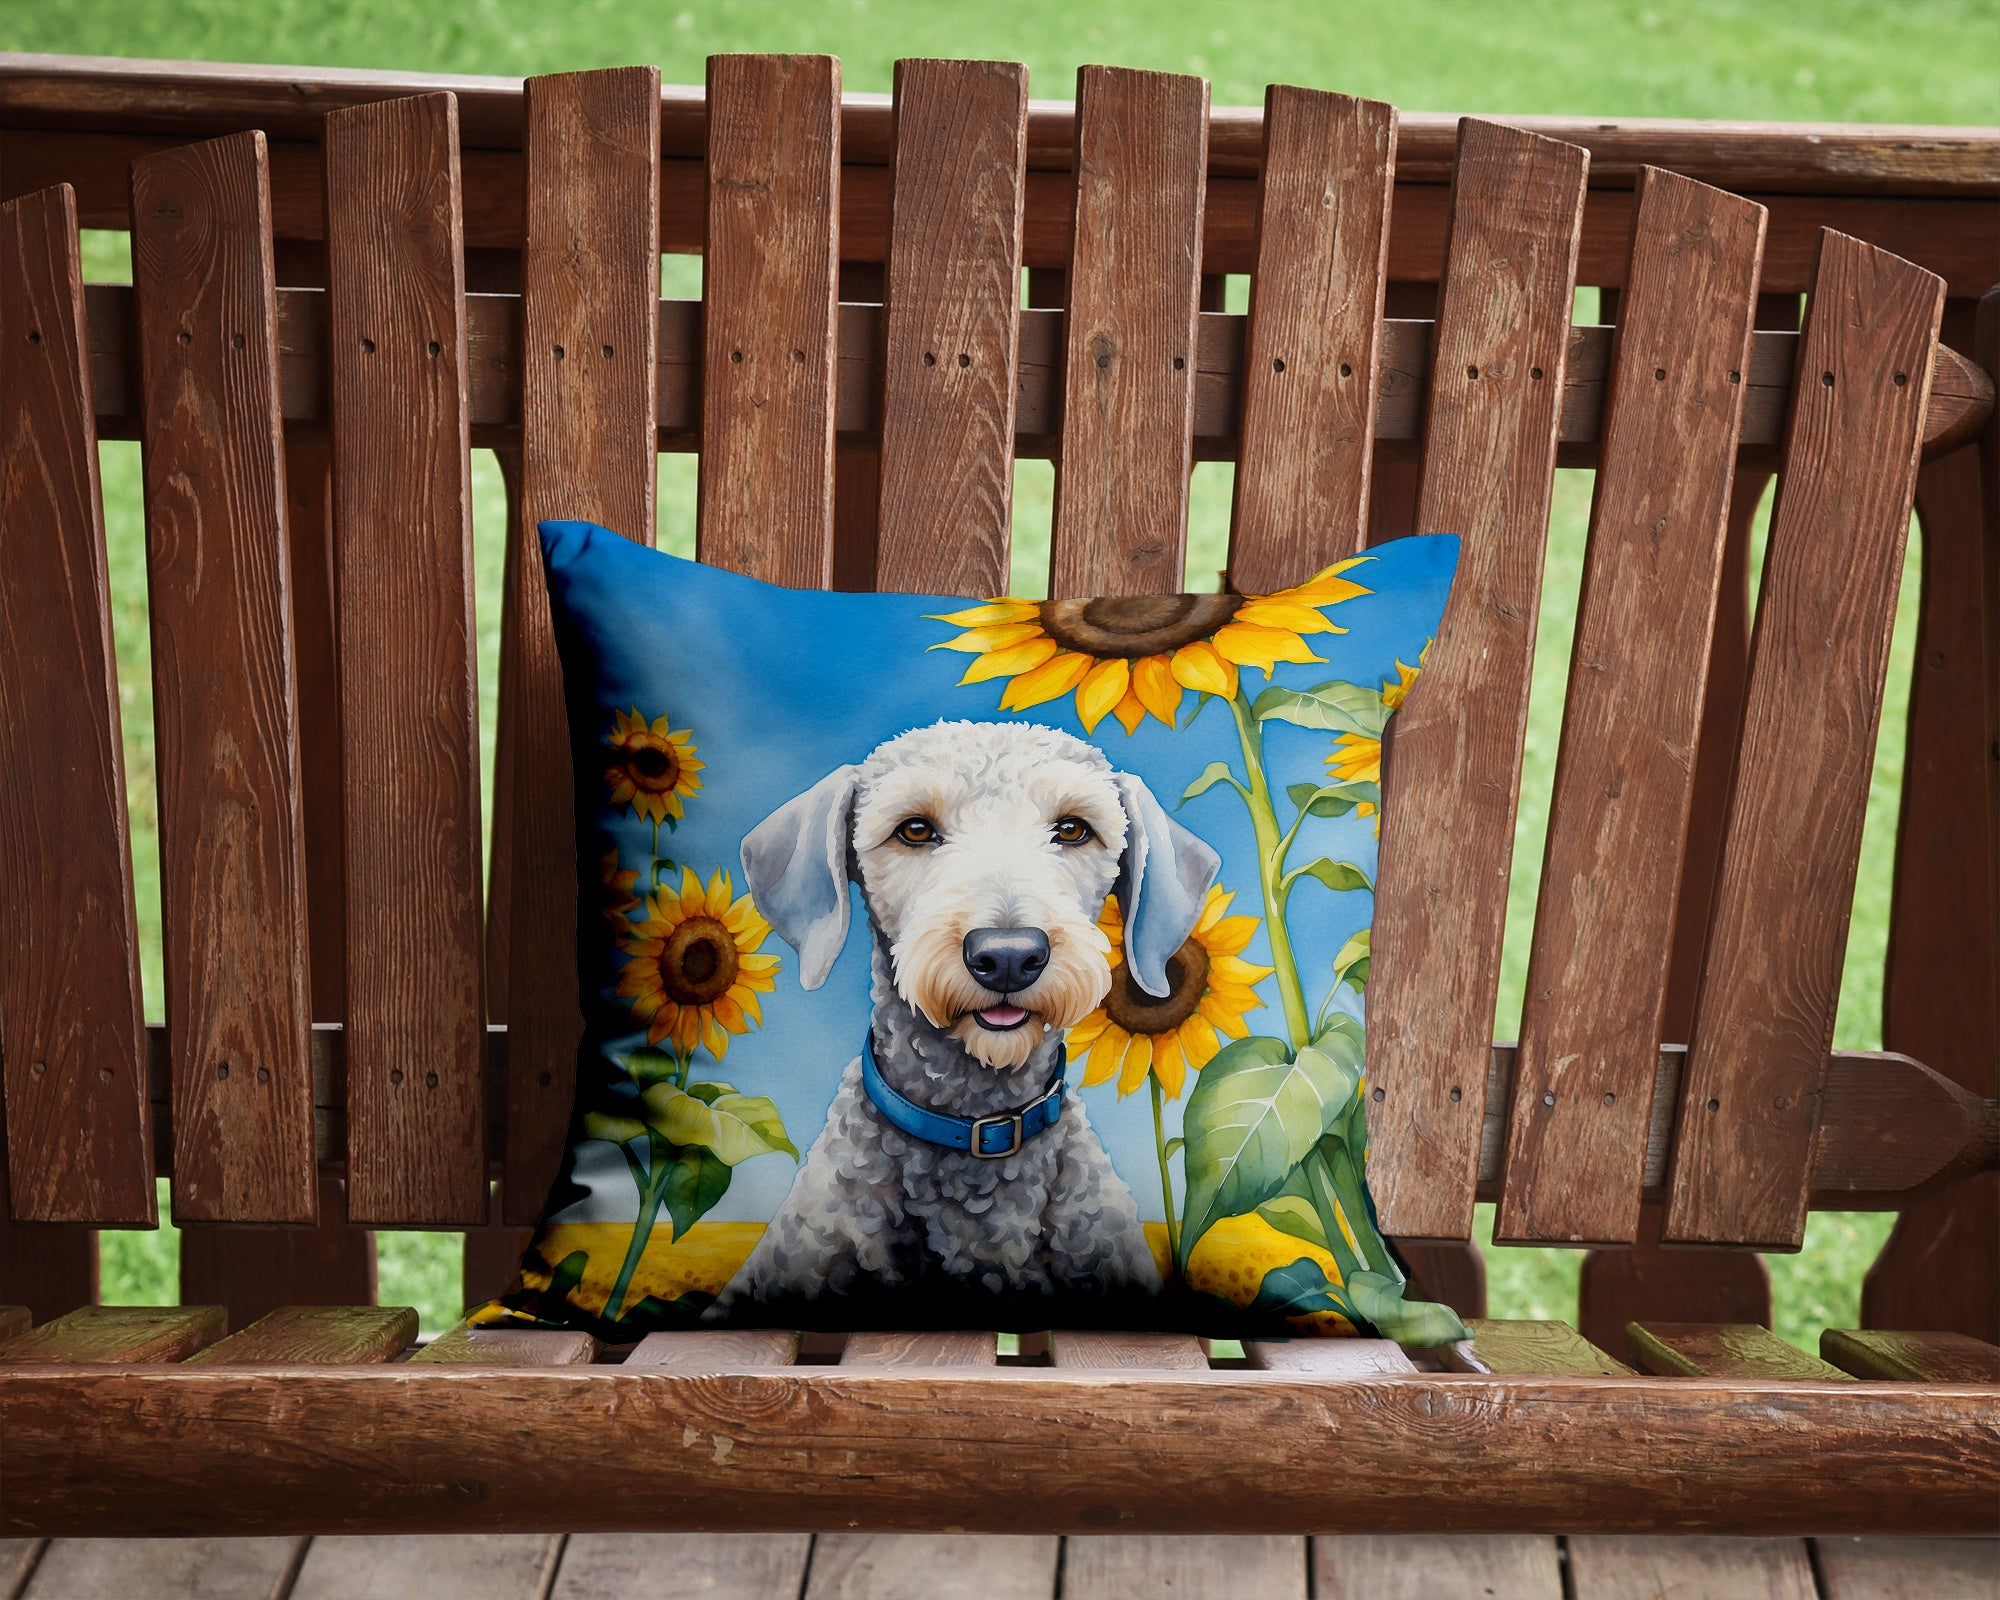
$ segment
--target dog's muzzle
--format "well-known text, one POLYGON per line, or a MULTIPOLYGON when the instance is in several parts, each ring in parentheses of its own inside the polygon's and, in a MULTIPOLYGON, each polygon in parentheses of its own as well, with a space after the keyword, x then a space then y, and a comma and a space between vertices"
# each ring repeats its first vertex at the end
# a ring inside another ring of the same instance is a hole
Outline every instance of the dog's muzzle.
POLYGON ((1054 1125, 1060 1118, 1064 1101, 1067 1047, 1058 1042, 1052 1074, 1041 1095, 1020 1110, 972 1119, 920 1106, 895 1090, 882 1076, 876 1059, 872 1027, 865 1038, 862 1059, 864 1092, 885 1118, 906 1135, 939 1146, 968 1153, 980 1159, 999 1159, 1018 1153, 1029 1139, 1054 1125))

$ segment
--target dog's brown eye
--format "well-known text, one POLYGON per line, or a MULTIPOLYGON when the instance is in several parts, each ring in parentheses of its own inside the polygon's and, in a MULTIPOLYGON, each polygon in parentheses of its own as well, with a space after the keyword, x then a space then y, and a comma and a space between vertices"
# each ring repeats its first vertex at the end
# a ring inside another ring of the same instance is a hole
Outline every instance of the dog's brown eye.
POLYGON ((917 846, 940 842, 940 834, 935 824, 928 818, 921 816, 911 816, 900 823, 894 831, 894 837, 906 844, 917 846))
POLYGON ((1089 842, 1095 838, 1094 831, 1087 822, 1077 816, 1065 816, 1054 824, 1054 836, 1057 842, 1064 845, 1078 845, 1089 842))

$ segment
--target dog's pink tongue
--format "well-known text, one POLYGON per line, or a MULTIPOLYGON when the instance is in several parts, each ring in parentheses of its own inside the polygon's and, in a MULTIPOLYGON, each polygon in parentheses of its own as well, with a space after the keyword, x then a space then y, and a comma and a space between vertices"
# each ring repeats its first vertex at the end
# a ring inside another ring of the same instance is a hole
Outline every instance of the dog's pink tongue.
POLYGON ((982 1019, 992 1026, 1005 1028, 1013 1026, 1024 1020, 1027 1015, 1025 1009, 1007 1004, 1002 1004, 987 1008, 979 1013, 982 1019))

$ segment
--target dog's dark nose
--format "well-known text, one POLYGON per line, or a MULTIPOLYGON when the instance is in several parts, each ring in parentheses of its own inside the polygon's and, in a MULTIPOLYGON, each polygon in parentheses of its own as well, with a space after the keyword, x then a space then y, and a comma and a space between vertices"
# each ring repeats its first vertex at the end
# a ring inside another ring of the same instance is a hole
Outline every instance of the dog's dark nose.
POLYGON ((962 951, 965 967, 982 986, 1005 995, 1030 987, 1048 965, 1050 950, 1048 936, 1040 928, 974 928, 963 940, 962 951))

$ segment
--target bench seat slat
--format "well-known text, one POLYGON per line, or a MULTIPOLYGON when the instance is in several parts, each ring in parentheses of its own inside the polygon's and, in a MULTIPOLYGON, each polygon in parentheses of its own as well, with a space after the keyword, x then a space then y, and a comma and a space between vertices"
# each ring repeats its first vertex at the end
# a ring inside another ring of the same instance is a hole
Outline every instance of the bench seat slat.
POLYGON ((1664 1237, 1668 1242, 1745 1244, 1791 1250, 1802 1242, 1814 1139, 1822 1100, 1922 425, 1945 286, 1935 276, 1861 242, 1828 232, 1807 317, 1753 643, 1744 725, 1681 1101, 1664 1237))
POLYGON ((377 1252, 374 1232, 347 1222, 345 1185, 337 1171, 318 1169, 319 1222, 312 1228, 276 1228, 217 1223, 191 1223, 180 1226, 180 1299, 187 1304, 224 1304, 234 1327, 241 1328, 284 1306, 365 1305, 374 1302, 377 1292, 377 1252))
POLYGON ((1375 957, 1369 985, 1371 1180, 1383 1228, 1390 1236, 1466 1239, 1470 1231, 1490 1032, 1497 988, 1508 878, 1587 166, 1586 151, 1469 118, 1462 124, 1447 271, 1440 291, 1416 532, 1456 533, 1463 542, 1451 598, 1423 677, 1396 720, 1390 775, 1398 797, 1385 811, 1375 914, 1375 957))
POLYGON ((1061 450, 1057 473, 1049 593, 1056 597, 1177 593, 1182 591, 1195 389, 1208 91, 1205 78, 1088 66, 1077 74, 1076 247, 1068 268, 1061 450))
POLYGON ((997 1363, 997 1346, 994 1334, 974 1332, 910 1333, 890 1332, 858 1332, 848 1335, 839 1365, 850 1367, 994 1367, 997 1363))
POLYGON ((570 1330, 521 1329, 502 1326, 473 1328, 460 1322, 410 1355, 411 1364, 531 1367, 563 1367, 587 1365, 597 1360, 599 1342, 587 1333, 570 1330))
POLYGON ((1689 1376, 1782 1377, 1841 1379, 1848 1376, 1838 1368, 1801 1351, 1763 1326, 1695 1323, 1633 1322, 1627 1329, 1629 1343, 1642 1370, 1656 1374, 1689 1376))
POLYGON ((1387 104, 1274 84, 1266 93, 1257 250, 1242 371, 1241 457, 1236 475, 1229 586, 1241 593, 1265 593, 1304 581, 1332 561, 1358 552, 1365 542, 1382 339, 1390 208, 1396 155, 1397 111, 1387 104))
POLYGON ((726 1329, 654 1333, 645 1337, 627 1355, 623 1364, 629 1367, 653 1367, 724 1372, 747 1366, 791 1365, 797 1358, 801 1336, 792 1330, 726 1329))
POLYGON ((1056 1330, 1050 1333, 1049 1352, 1051 1364, 1059 1368, 1102 1370, 1179 1371, 1207 1371, 1210 1365, 1200 1339, 1180 1334, 1124 1333, 1089 1330, 1056 1330))
POLYGON ((1708 655, 1723 562, 1764 220, 1761 208, 1715 189, 1650 168, 1641 180, 1628 285, 1623 291, 1576 637, 1516 1062, 1507 1177, 1494 1234, 1501 1242, 1632 1242, 1638 1238, 1641 1179, 1664 1006, 1708 655))
POLYGON ((24 1222, 75 1221, 155 1225, 156 1203, 146 1095, 139 962, 120 717, 75 208, 69 187, 23 195, 0 208, 0 774, 0 993, 4 998, 7 1159, 13 1219, 24 1222))
POLYGON ((1388 1340, 1353 1338, 1296 1338, 1284 1340, 1245 1340, 1244 1349, 1250 1367, 1256 1370, 1336 1377, 1359 1377, 1374 1374, 1415 1373, 1418 1369, 1400 1347, 1388 1340))
POLYGON ((311 1223, 316 1215, 302 802, 290 626, 290 582, 268 174, 262 134, 253 132, 155 155, 135 164, 132 266, 142 360, 145 488, 167 1007, 174 1071, 176 1220, 311 1223))
MULTIPOLYGON (((1549 1376, 1566 1374, 1610 1376, 1631 1375, 1632 1368, 1589 1343, 1567 1322, 1483 1318, 1467 1320, 1473 1334, 1471 1354, 1481 1369, 1498 1376, 1524 1375, 1549 1376)), ((1447 1362, 1460 1363, 1465 1355, 1461 1346, 1450 1346, 1445 1351, 1447 1362)))
POLYGON ((659 273, 658 221, 659 75, 655 67, 634 67, 529 79, 526 92, 527 191, 521 320, 522 425, 518 517, 510 522, 502 661, 502 714, 509 741, 507 993, 509 1033, 506 1180, 500 1193, 506 1222, 532 1223, 561 1162, 573 1095, 577 1043, 583 1028, 576 987, 577 868, 568 728, 537 527, 543 519, 588 519, 647 545, 654 537, 656 462, 654 455, 659 273))
POLYGON ((1007 592, 1017 385, 1014 380, 1019 330, 1023 186, 1029 74, 1018 64, 970 61, 901 61, 895 76, 896 147, 883 318, 879 524, 875 576, 877 589, 985 596, 1007 592))
POLYGON ((706 203, 702 425, 698 552, 702 561, 790 587, 826 588, 831 580, 838 239, 840 69, 834 57, 802 56, 712 56, 708 66, 708 183, 706 203))
POLYGON ((0 1364, 119 1364, 180 1361, 222 1337, 228 1331, 223 1307, 85 1306, 41 1325, 0 1345, 0 1364))
POLYGON ((348 1206, 352 1220, 389 1224, 477 1224, 486 1218, 477 702, 470 550, 463 284, 455 103, 445 94, 334 112, 326 124, 330 335, 346 828, 348 1031, 348 1206))
POLYGON ((1825 1329, 1821 1337, 1821 1355, 1829 1362, 1861 1379, 2000 1384, 2000 1348, 1965 1334, 1949 1332, 1909 1332, 1825 1329))
POLYGON ((416 1341, 418 1327, 416 1312, 409 1307, 353 1306, 289 1306, 278 1309, 190 1357, 190 1363, 213 1365, 338 1364, 390 1361, 416 1341))

